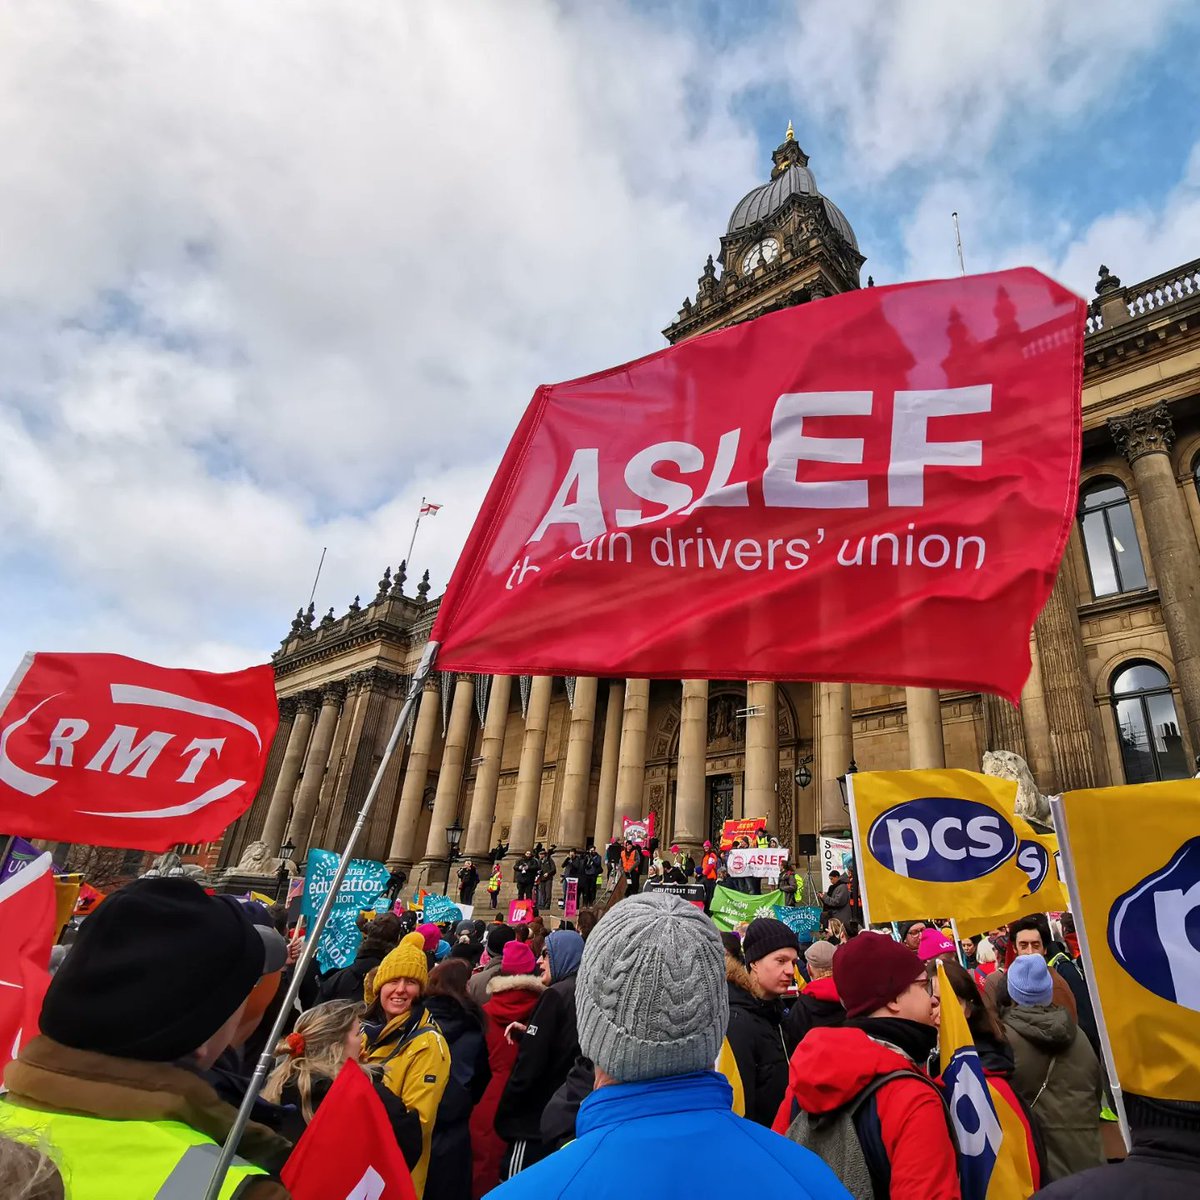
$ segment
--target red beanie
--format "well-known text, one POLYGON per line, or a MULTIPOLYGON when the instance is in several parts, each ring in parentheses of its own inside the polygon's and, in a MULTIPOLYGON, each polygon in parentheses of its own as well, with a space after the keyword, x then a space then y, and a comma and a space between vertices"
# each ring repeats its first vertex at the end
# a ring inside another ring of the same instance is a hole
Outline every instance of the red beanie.
POLYGON ((527 944, 515 941, 510 941, 504 946, 501 957, 501 975, 528 975, 534 973, 536 965, 535 957, 527 944))
POLYGON ((888 936, 864 931, 839 948, 833 956, 833 978, 848 1017, 861 1016, 872 1012, 893 1001, 925 973, 923 965, 912 951, 888 936))

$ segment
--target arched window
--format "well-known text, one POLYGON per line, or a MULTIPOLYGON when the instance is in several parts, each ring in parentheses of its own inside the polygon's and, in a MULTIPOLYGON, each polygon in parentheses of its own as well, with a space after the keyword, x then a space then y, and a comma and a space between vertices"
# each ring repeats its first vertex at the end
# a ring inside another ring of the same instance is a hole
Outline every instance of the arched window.
POLYGON ((1113 677, 1111 690, 1126 781, 1131 784, 1190 777, 1191 772, 1187 763, 1168 676, 1161 668, 1145 662, 1124 665, 1113 677))
POLYGON ((1093 593, 1097 598, 1146 588, 1147 582, 1128 496, 1121 482, 1109 479, 1096 483, 1085 489, 1081 497, 1079 516, 1093 593))

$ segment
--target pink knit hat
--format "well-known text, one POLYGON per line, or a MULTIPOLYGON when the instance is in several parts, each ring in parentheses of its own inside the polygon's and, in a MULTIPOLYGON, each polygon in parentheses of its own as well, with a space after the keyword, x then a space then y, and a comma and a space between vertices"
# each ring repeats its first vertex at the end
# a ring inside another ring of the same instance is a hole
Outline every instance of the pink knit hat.
POLYGON ((436 950, 441 937, 440 931, 436 925, 431 923, 425 923, 417 927, 416 932, 420 933, 424 940, 425 951, 430 952, 436 950))
POLYGON ((918 956, 922 962, 927 962, 944 954, 955 954, 955 944, 939 930, 928 926, 922 933, 918 948, 918 956))
POLYGON ((527 943, 514 941, 510 941, 504 946, 501 957, 501 975, 526 975, 534 973, 536 962, 533 954, 527 943))

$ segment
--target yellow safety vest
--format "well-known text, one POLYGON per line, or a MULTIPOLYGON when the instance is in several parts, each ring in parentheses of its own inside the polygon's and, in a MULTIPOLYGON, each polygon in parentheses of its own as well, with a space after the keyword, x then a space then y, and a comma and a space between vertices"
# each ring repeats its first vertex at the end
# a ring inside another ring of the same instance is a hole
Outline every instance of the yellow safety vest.
MULTIPOLYGON (((197 1200, 204 1196, 220 1153, 220 1146, 203 1134, 180 1122, 166 1121, 113 1120, 29 1109, 6 1099, 0 1102, 0 1133, 40 1135, 63 1178, 70 1200, 197 1200)), ((229 1200, 247 1177, 267 1174, 261 1169, 235 1156, 220 1193, 221 1200, 229 1200)))

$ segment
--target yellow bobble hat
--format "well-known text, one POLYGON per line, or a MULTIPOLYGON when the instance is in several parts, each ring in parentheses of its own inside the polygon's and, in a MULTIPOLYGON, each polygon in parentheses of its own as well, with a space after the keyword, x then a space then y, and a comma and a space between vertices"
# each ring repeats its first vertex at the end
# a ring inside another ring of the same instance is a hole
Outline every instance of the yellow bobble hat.
POLYGON ((364 999, 368 1005, 373 1004, 384 984, 403 978, 411 978, 418 982, 423 993, 428 980, 428 968, 424 950, 405 939, 382 960, 364 994, 364 999))

